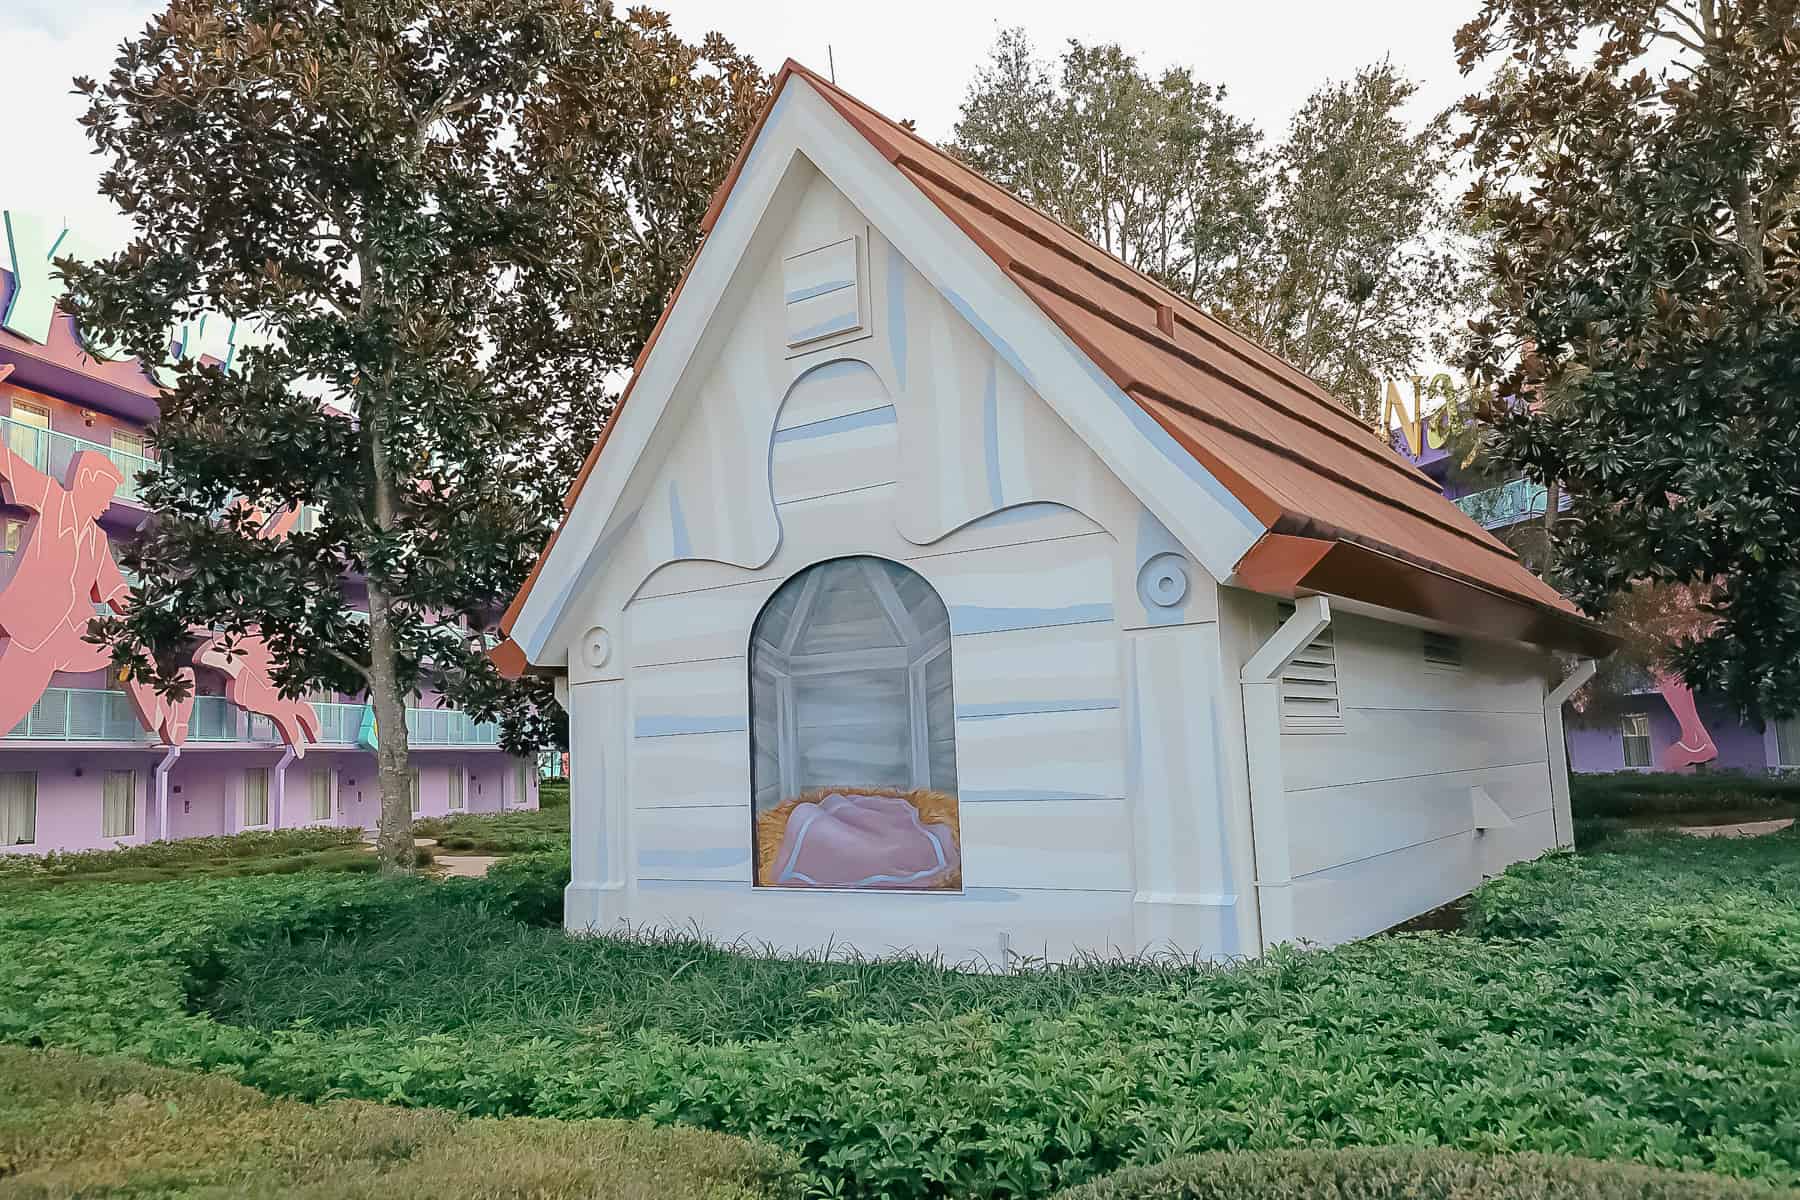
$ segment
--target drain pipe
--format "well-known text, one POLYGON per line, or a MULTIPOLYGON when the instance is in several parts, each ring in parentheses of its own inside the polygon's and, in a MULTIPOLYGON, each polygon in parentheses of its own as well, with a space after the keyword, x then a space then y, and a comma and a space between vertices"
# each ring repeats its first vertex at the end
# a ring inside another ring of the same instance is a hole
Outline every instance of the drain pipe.
POLYGON ((156 767, 154 773, 157 802, 157 817, 158 839, 165 841, 168 837, 168 829, 169 771, 182 754, 182 747, 174 744, 156 767))
POLYGON ((1291 663, 1332 621, 1327 598, 1315 595, 1297 598, 1294 612, 1249 659, 1240 672, 1249 790, 1249 824, 1252 834, 1255 873, 1255 906, 1262 952, 1295 938, 1288 802, 1283 778, 1281 736, 1282 731, 1281 676, 1291 663))
POLYGON ((1544 704, 1545 729, 1552 795, 1552 812, 1555 838, 1557 846, 1568 847, 1573 845, 1572 813, 1570 803, 1568 760, 1562 713, 1563 705, 1578 690, 1594 677, 1597 670, 1597 661, 1584 658, 1561 684, 1546 694, 1544 704))
POLYGON ((288 766, 296 756, 296 750, 289 745, 274 768, 273 804, 270 819, 271 830, 281 828, 284 805, 285 787, 285 773, 288 766))

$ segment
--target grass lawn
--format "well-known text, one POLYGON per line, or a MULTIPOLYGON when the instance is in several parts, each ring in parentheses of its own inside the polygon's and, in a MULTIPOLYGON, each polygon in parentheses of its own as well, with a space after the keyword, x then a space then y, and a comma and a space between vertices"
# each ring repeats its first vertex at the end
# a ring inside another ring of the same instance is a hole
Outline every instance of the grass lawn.
POLYGON ((126 1060, 0 1047, 0 1200, 17 1197, 161 1200, 242 1197, 393 1200, 533 1197, 542 1200, 779 1200, 801 1194, 792 1164, 770 1151, 722 1135, 617 1122, 463 1119, 441 1111, 338 1101, 316 1106, 274 1099, 224 1078, 152 1067, 126 1060))
POLYGON ((569 811, 565 795, 565 803, 536 810, 523 810, 500 813, 466 813, 420 819, 413 824, 413 836, 436 839, 435 853, 494 855, 542 852, 568 848, 569 842, 569 811))
MULTIPOLYGON (((257 875, 332 872, 374 872, 379 865, 363 845, 360 830, 323 827, 305 828, 154 842, 112 849, 29 855, 0 856, 0 893, 35 890, 77 882, 150 883, 177 879, 234 878, 257 875)), ((420 866, 430 861, 429 853, 421 853, 420 866)))
POLYGON ((0 908, 0 1041, 131 1056, 178 1067, 224 1071, 267 1092, 305 1100, 347 1097, 477 1115, 645 1119, 750 1137, 794 1153, 818 1185, 856 1196, 1043 1196, 1118 1169, 1212 1151, 1404 1145, 1616 1159, 1790 1185, 1800 1181, 1800 833, 1740 842, 1634 837, 1610 854, 1557 856, 1515 868, 1476 894, 1462 933, 1401 935, 1224 970, 1171 963, 1099 964, 978 977, 926 962, 796 962, 679 939, 570 938, 509 914, 549 921, 557 877, 521 857, 487 880, 439 882, 328 875, 59 888, 11 897, 0 908))

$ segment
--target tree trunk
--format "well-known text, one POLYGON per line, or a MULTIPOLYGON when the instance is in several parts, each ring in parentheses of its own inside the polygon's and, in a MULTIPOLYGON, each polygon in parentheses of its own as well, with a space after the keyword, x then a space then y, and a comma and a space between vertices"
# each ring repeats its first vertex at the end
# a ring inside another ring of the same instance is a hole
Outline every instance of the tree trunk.
MULTIPOLYGON (((394 637, 392 599, 385 588, 372 577, 368 584, 370 632, 370 696, 376 717, 378 774, 381 800, 377 849, 383 873, 410 872, 415 868, 415 851, 412 833, 411 775, 409 769, 409 744, 404 697, 396 669, 397 649, 394 637)), ((370 413, 369 443, 375 525, 384 532, 394 527, 397 516, 394 482, 382 425, 386 394, 378 398, 370 413)))
POLYGON ((380 804, 377 850, 383 872, 406 872, 415 869, 415 850, 411 827, 413 821, 406 706, 395 671, 395 652, 390 615, 390 599, 384 590, 371 582, 369 590, 371 648, 370 693, 377 724, 377 751, 380 804))

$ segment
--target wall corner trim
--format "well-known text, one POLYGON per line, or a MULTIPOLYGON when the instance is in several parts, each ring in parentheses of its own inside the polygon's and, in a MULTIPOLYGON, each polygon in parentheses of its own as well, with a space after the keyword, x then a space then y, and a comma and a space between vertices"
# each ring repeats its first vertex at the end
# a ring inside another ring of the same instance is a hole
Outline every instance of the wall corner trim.
POLYGON ((1328 599, 1315 595, 1297 598, 1293 614, 1255 651, 1240 672, 1255 875, 1254 897, 1261 952, 1295 938, 1291 845, 1283 770, 1280 683, 1283 671, 1332 621, 1328 599))

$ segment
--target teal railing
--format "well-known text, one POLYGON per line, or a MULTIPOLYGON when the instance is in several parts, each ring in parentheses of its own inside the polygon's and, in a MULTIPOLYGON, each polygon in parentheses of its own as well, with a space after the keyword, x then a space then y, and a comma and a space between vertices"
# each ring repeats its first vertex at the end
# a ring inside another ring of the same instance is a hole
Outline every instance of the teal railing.
POLYGON ((486 746, 497 745, 499 740, 498 724, 477 722, 464 713, 453 709, 429 708, 407 708, 408 741, 411 746, 486 746))
POLYGON ((0 433, 10 448, 36 468, 59 482, 63 480, 69 462, 81 451, 97 452, 109 458, 125 476, 116 493, 118 500, 142 507, 142 502, 136 476, 155 467, 154 460, 145 456, 26 424, 8 417, 0 417, 0 433))
MULTIPOLYGON (((1455 499, 1454 503, 1468 515, 1489 530, 1501 528, 1545 513, 1547 498, 1547 486, 1520 479, 1455 499)), ((1559 511, 1567 509, 1570 503, 1568 495, 1564 493, 1559 496, 1559 511)))
MULTIPOLYGON (((49 688, 5 739, 48 741, 149 741, 124 693, 98 689, 49 688)), ((267 718, 246 712, 222 696, 197 696, 189 723, 190 743, 279 745, 279 733, 267 718)), ((500 739, 497 724, 476 722, 457 710, 409 708, 407 714, 409 741, 416 746, 495 746, 500 739)), ((312 705, 320 720, 320 745, 356 746, 365 708, 363 704, 316 702, 312 705)))
POLYGON ((56 741, 148 741, 148 736, 123 693, 103 690, 53 687, 46 690, 14 729, 5 734, 5 738, 56 741))

